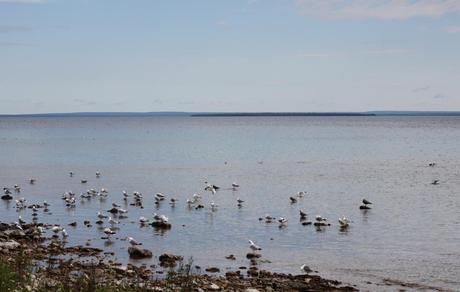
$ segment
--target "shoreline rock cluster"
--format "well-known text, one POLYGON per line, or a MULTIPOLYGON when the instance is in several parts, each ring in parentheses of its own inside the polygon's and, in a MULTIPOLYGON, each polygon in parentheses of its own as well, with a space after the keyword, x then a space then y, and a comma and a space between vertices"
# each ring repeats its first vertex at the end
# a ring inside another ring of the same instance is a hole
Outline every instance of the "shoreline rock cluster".
MULTIPOLYGON (((81 289, 85 285, 93 285, 90 287, 102 287, 110 290, 139 291, 244 291, 252 292, 261 291, 357 291, 354 287, 344 286, 338 281, 328 280, 316 275, 292 275, 259 270, 254 266, 248 268, 245 275, 239 270, 217 275, 209 275, 220 272, 218 268, 207 268, 204 275, 191 262, 184 264, 182 256, 167 254, 159 255, 159 268, 163 269, 158 271, 156 266, 148 266, 123 265, 107 258, 109 255, 100 249, 84 246, 77 246, 67 247, 61 241, 51 239, 49 244, 47 238, 43 237, 39 227, 46 228, 43 224, 27 224, 23 225, 0 223, 0 263, 28 271, 27 281, 23 283, 24 287, 17 287, 31 291, 36 291, 44 289, 51 291, 67 288, 71 291, 81 289), (18 258, 25 262, 17 264, 18 258)), ((149 258, 153 256, 151 251, 135 247, 131 247, 128 251, 132 258, 149 258)))

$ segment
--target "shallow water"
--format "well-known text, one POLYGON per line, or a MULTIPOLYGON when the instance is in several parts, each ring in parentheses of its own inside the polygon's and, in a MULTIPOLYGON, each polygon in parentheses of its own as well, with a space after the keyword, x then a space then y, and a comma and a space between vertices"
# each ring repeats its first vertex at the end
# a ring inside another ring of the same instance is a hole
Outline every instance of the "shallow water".
MULTIPOLYGON (((252 239, 263 248, 261 268, 282 272, 299 273, 299 265, 306 264, 323 275, 373 290, 384 290, 383 279, 415 284, 414 288, 460 290, 460 118, 452 117, 275 117, 201 118, 175 117, 147 118, 121 117, 111 118, 94 117, 90 118, 0 118, 0 186, 22 185, 21 196, 33 203, 48 200, 53 215, 39 214, 40 222, 67 224, 75 220, 80 224, 75 228, 66 225, 70 244, 82 244, 92 238, 92 246, 113 250, 118 260, 128 262, 127 242, 119 239, 132 235, 157 256, 165 252, 194 257, 194 263, 203 267, 216 266, 224 270, 250 264, 244 257, 249 250, 247 240, 252 239), (112 202, 117 202, 129 210, 129 218, 122 221, 111 245, 107 246, 100 238, 103 234, 94 223, 92 228, 83 227, 83 220, 97 221, 96 213, 110 208, 112 202), (87 202, 79 202, 74 210, 67 210, 60 196, 66 191, 83 192, 90 188, 107 188, 110 193, 106 201, 95 198, 87 202), (153 212, 165 214, 173 225, 171 230, 160 233, 149 227, 141 228, 137 222, 140 216, 152 217, 153 212), (330 219, 332 225, 318 232, 313 226, 301 226, 298 214, 300 207, 308 212, 310 220, 318 213, 330 219), (144 196, 144 210, 123 204, 121 190, 142 192, 144 196), (157 191, 179 199, 175 209, 166 202, 156 209, 152 197, 157 191), (289 218, 288 226, 280 229, 277 224, 265 224, 257 219, 267 214, 289 218), (202 193, 205 210, 188 209, 184 201, 194 193, 202 193), (348 232, 340 232, 336 218, 346 215, 354 221, 348 232), (216 195, 203 191, 205 180, 223 188, 216 195), (290 204, 288 197, 303 189, 309 193, 295 204, 290 204), (363 197, 373 202, 373 209, 364 212, 358 208, 363 197), (211 212, 209 205, 212 199, 219 205, 217 212, 211 212), (231 191, 230 186, 234 180, 242 186, 238 191, 231 191), (236 197, 246 200, 242 209, 236 206, 236 197), (237 256, 236 262, 224 259, 229 253, 237 256), (38 179, 35 185, 27 184, 30 177, 38 179), (430 185, 433 179, 440 179, 440 185, 430 185), (428 167, 428 162, 437 162, 437 167, 428 167), (102 174, 98 180, 94 175, 98 169, 102 174), (83 178, 89 179, 86 185, 79 182, 83 178), (75 177, 69 177, 68 171, 75 171, 75 177)), ((0 221, 15 222, 18 216, 13 203, 0 202, 0 221)), ((30 209, 19 213, 27 220, 31 219, 30 209)), ((153 260, 132 263, 158 263, 153 260)))

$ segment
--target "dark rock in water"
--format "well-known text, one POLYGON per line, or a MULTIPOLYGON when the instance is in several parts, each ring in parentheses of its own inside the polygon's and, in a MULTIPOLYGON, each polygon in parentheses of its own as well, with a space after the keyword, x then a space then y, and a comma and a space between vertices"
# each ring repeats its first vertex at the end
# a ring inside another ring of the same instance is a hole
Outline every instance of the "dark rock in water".
POLYGON ((317 221, 313 223, 313 225, 318 227, 319 225, 319 227, 324 226, 329 226, 332 224, 322 221, 319 222, 317 221))
POLYGON ((0 198, 3 200, 12 200, 13 198, 11 195, 7 194, 4 195, 0 198))
POLYGON ((232 254, 229 255, 224 258, 231 260, 236 260, 236 257, 232 254))
POLYGON ((300 223, 304 226, 310 225, 313 223, 311 221, 308 221, 300 223))
POLYGON ((118 213, 118 209, 114 207, 115 208, 113 208, 107 211, 109 212, 113 214, 114 214, 118 213))
POLYGON ((128 251, 130 258, 135 259, 151 258, 153 256, 152 252, 146 249, 142 249, 135 247, 130 247, 129 246, 128 251))
POLYGON ((211 268, 206 268, 205 271, 211 273, 216 273, 220 272, 220 269, 216 267, 209 267, 211 268))
POLYGON ((248 253, 246 256, 247 259, 251 259, 260 258, 261 256, 260 254, 254 253, 248 253))
POLYGON ((169 254, 163 254, 159 257, 160 265, 163 267, 173 267, 176 265, 176 261, 182 260, 183 258, 183 257, 175 255, 169 254))
POLYGON ((156 228, 169 229, 173 226, 170 223, 166 222, 157 221, 150 224, 152 225, 152 226, 156 228))
POLYGON ((362 210, 367 210, 372 208, 366 205, 362 205, 358 208, 362 210))

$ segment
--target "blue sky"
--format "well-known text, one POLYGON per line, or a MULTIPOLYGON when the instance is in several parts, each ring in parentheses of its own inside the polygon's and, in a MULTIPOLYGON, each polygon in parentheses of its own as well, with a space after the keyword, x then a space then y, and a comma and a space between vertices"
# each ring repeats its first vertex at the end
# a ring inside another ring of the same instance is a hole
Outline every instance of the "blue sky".
POLYGON ((380 110, 460 110, 460 0, 211 0, 207 1, 143 0, 0 0, 0 113, 22 113, 100 111, 353 111, 380 110))

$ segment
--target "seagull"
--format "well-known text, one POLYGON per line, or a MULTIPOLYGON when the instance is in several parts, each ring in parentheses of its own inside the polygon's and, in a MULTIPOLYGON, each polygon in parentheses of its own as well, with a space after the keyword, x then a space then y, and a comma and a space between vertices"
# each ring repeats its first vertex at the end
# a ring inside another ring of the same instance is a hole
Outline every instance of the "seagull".
POLYGON ((106 215, 104 215, 100 212, 99 211, 97 215, 98 217, 98 218, 102 219, 107 218, 109 217, 106 215))
POLYGON ((240 207, 242 207, 242 203, 245 201, 239 198, 237 198, 237 202, 238 202, 237 206, 240 207))
POLYGON ((213 202, 215 201, 211 201, 210 206, 211 204, 211 209, 212 211, 216 211, 218 206, 218 205, 213 202))
POLYGON ((363 199, 362 202, 364 205, 373 204, 371 202, 365 199, 363 199))
POLYGON ((36 180, 35 178, 30 178, 29 182, 30 184, 34 184, 36 180))
POLYGON ((145 217, 141 217, 140 216, 139 221, 141 224, 147 223, 150 221, 145 217))
POLYGON ((109 236, 117 233, 111 229, 107 227, 108 228, 106 228, 102 231, 109 236))
POLYGON ((82 185, 83 184, 85 184, 89 181, 85 180, 81 180, 82 185))
POLYGON ((112 206, 115 208, 120 208, 120 205, 116 204, 117 203, 112 203, 112 206))
POLYGON ((434 185, 438 185, 439 183, 439 179, 434 180, 431 184, 434 185))
POLYGON ((428 166, 433 167, 437 164, 434 162, 431 163, 429 163, 428 166))
POLYGON ((142 243, 140 243, 137 241, 132 237, 127 237, 128 242, 132 245, 142 245, 142 243))
POLYGON ((255 251, 254 252, 262 250, 262 248, 257 245, 251 240, 249 240, 250 246, 249 246, 251 250, 255 251))
POLYGON ((108 222, 112 225, 119 224, 119 221, 114 220, 112 217, 109 217, 108 222))
POLYGON ((299 211, 300 217, 301 219, 305 219, 307 217, 307 213, 305 213, 301 208, 299 211))
POLYGON ((293 197, 288 198, 290 199, 291 203, 296 203, 297 201, 297 199, 293 197))
POLYGON ((349 227, 349 223, 352 221, 345 217, 341 217, 343 218, 339 218, 338 221, 340 225, 340 227, 344 229, 349 227))
POLYGON ((280 217, 278 220, 278 222, 281 224, 278 226, 282 227, 286 225, 288 221, 286 218, 280 217))
POLYGON ((167 217, 164 215, 158 215, 155 213, 154 212, 153 219, 158 222, 167 223, 169 221, 168 217, 167 217))
POLYGON ((68 236, 68 234, 66 230, 64 229, 61 230, 61 231, 63 238, 67 238, 68 236))
POLYGON ((302 198, 300 197, 305 197, 303 196, 307 193, 303 191, 299 191, 297 194, 297 197, 302 198))
POLYGON ((175 203, 179 200, 175 198, 171 198, 170 201, 170 203, 173 207, 175 204, 175 203))
POLYGON ((96 171, 96 177, 99 178, 101 174, 99 171, 96 171))
POLYGON ((235 182, 233 182, 232 185, 232 189, 235 191, 241 186, 235 182))
POLYGON ((316 221, 321 222, 323 221, 327 221, 327 219, 322 217, 321 215, 317 215, 315 218, 316 221))
POLYGON ((25 219, 24 221, 20 215, 18 218, 18 220, 19 224, 24 225, 22 224, 26 224, 26 223, 25 219))
POLYGON ((58 226, 56 225, 52 227, 51 230, 56 234, 62 229, 58 226))
POLYGON ((211 191, 214 195, 216 192, 216 191, 220 188, 216 186, 208 183, 209 182, 205 182, 206 186, 204 190, 209 191, 211 191))
POLYGON ((300 268, 300 270, 306 273, 309 273, 313 271, 305 264, 303 264, 300 268))
POLYGON ((50 205, 51 204, 47 203, 46 199, 43 203, 43 204, 45 207, 49 207, 50 205))
POLYGON ((75 172, 70 171, 69 174, 70 177, 73 177, 74 173, 75 172))

